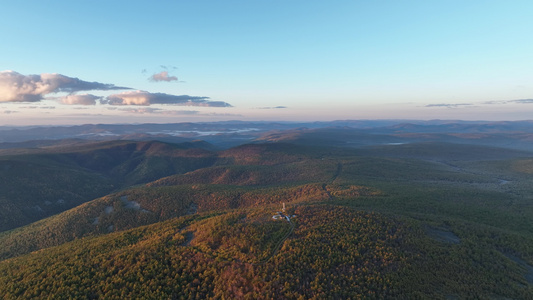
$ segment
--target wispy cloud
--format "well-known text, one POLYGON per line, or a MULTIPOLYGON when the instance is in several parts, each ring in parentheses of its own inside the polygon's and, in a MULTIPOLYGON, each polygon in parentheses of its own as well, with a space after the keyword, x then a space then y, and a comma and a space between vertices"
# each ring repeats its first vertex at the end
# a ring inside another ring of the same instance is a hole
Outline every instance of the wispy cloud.
POLYGON ((178 81, 178 78, 175 76, 169 76, 168 71, 161 71, 161 72, 154 74, 149 78, 150 81, 155 82, 159 82, 163 81, 165 82, 178 81))
POLYGON ((142 114, 150 114, 155 113, 161 110, 162 109, 156 108, 144 107, 142 108, 129 107, 125 108, 120 108, 116 109, 119 111, 123 111, 131 113, 142 114))
POLYGON ((429 104, 424 106, 427 107, 438 107, 457 108, 463 106, 469 106, 490 105, 499 105, 516 104, 514 103, 523 104, 533 104, 533 99, 519 99, 515 100, 492 100, 475 103, 450 104, 429 104))
POLYGON ((533 99, 518 99, 516 100, 494 100, 482 102, 482 104, 493 105, 498 105, 515 103, 524 104, 531 104, 533 103, 533 99))
POLYGON ((25 106, 21 107, 18 108, 22 109, 54 109, 57 107, 53 106, 25 106))
POLYGON ((168 110, 159 108, 145 107, 123 107, 119 108, 115 107, 108 107, 109 110, 121 111, 129 113, 138 114, 149 114, 171 116, 193 116, 191 115, 198 116, 228 116, 232 117, 243 116, 239 114, 217 113, 203 113, 199 111, 195 110, 168 110))
POLYGON ((288 107, 285 106, 277 106, 273 107, 259 107, 256 109, 284 109, 288 107))
POLYGON ((120 108, 117 110, 122 111, 123 111, 131 113, 142 114, 156 114, 177 115, 196 115, 200 113, 199 111, 193 110, 166 110, 158 108, 144 107, 139 108, 137 107, 128 107, 124 108, 120 108))
POLYGON ((439 107, 452 108, 456 108, 464 106, 471 106, 475 104, 470 103, 452 104, 448 104, 442 103, 440 104, 429 104, 424 106, 427 107, 439 107))
POLYGON ((231 104, 221 101, 211 101, 209 97, 203 96, 175 95, 160 93, 152 93, 144 91, 130 91, 108 96, 102 103, 113 105, 133 105, 148 106, 154 104, 166 104, 186 106, 222 107, 231 107, 231 104))
POLYGON ((60 92, 73 93, 81 91, 96 90, 111 90, 132 89, 127 87, 121 87, 110 84, 84 81, 77 78, 65 76, 66 75, 45 73, 38 75, 24 75, 14 71, 2 71, 0 74, 0 102, 37 102, 42 100, 47 95, 60 92))
POLYGON ((492 100, 490 101, 485 101, 480 103, 486 105, 491 105, 504 104, 508 103, 508 100, 492 100))
POLYGON ((97 101, 102 99, 102 97, 97 96, 89 94, 71 94, 60 98, 60 103, 68 105, 96 105, 97 101))
POLYGON ((18 111, 9 110, 5 110, 1 112, 4 114, 9 114, 18 113, 18 111))
POLYGON ((527 104, 531 104, 533 103, 533 99, 520 99, 516 100, 511 100, 507 102, 514 103, 527 104))

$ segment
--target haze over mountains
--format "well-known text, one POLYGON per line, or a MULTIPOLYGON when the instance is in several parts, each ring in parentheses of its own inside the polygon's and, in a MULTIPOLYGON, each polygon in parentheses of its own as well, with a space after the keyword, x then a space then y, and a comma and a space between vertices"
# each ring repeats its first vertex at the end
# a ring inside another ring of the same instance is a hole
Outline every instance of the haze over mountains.
POLYGON ((533 297, 533 122, 404 121, 386 120, 295 123, 240 122, 0 128, 0 294, 9 299, 73 297, 84 299, 165 298, 298 299, 351 298, 428 299, 494 298, 527 299, 533 297), (276 220, 274 214, 291 217, 276 220))
POLYGON ((496 122, 436 120, 428 121, 398 120, 347 120, 343 121, 301 123, 293 122, 251 122, 235 121, 204 123, 142 124, 100 124, 96 125, 19 127, 0 126, 0 148, 14 148, 51 145, 62 139, 97 140, 132 140, 143 141, 156 140, 166 142, 183 142, 201 139, 218 147, 225 148, 254 141, 292 140, 303 142, 307 136, 312 140, 321 139, 339 139, 338 143, 354 144, 355 146, 385 143, 404 143, 430 141, 447 141, 457 143, 474 143, 515 148, 528 148, 533 140, 533 121, 496 122), (335 136, 328 135, 335 130, 335 136))

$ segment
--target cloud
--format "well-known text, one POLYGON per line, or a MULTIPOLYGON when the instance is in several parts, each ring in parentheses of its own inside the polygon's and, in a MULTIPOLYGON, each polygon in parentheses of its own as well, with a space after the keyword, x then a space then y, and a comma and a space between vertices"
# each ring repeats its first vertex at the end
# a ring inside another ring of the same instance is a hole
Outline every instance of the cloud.
POLYGON ((500 104, 510 104, 514 103, 525 104, 533 104, 533 99, 518 99, 516 100, 494 100, 482 102, 482 104, 493 105, 500 104))
POLYGON ((480 103, 482 104, 489 105, 506 104, 509 102, 505 100, 492 100, 490 101, 485 101, 480 103))
POLYGON ((462 106, 470 106, 474 104, 470 103, 454 104, 445 104, 441 103, 443 104, 429 104, 424 106, 427 107, 441 107, 452 108, 456 108, 462 106))
POLYGON ((225 117, 236 117, 243 116, 239 114, 217 113, 202 113, 196 110, 168 110, 159 108, 145 107, 126 107, 120 108, 114 107, 110 107, 107 109, 112 110, 121 111, 129 113, 138 114, 149 114, 169 116, 187 116, 210 117, 216 116, 220 117, 222 116, 225 117))
POLYGON ((197 115, 201 112, 193 110, 166 110, 158 108, 145 107, 141 108, 135 108, 130 107, 126 108, 121 108, 117 110, 128 112, 130 113, 143 114, 153 114, 174 115, 197 115))
POLYGON ((518 100, 513 100, 507 101, 513 103, 527 104, 531 104, 533 103, 533 99, 520 99, 518 100))
POLYGON ((68 105, 96 105, 98 99, 99 100, 103 98, 101 97, 89 94, 71 94, 60 98, 60 103, 68 105))
POLYGON ((18 113, 18 111, 9 110, 5 110, 3 111, 2 112, 2 113, 7 114, 18 113))
POLYGON ((447 104, 443 103, 439 104, 430 104, 423 106, 426 107, 436 107, 457 108, 464 106, 477 107, 485 105, 505 105, 517 103, 520 104, 533 104, 533 99, 518 99, 516 100, 492 100, 474 103, 447 104))
POLYGON ((241 117, 244 115, 240 114, 224 113, 209 113, 204 115, 211 116, 218 116, 235 117, 241 117))
POLYGON ((18 107, 21 109, 54 109, 57 107, 53 106, 26 106, 22 107, 18 107))
POLYGON ((14 71, 2 71, 0 74, 0 102, 37 102, 42 100, 47 94, 63 92, 72 93, 80 91, 97 90, 110 90, 131 89, 129 88, 116 86, 112 84, 107 84, 96 82, 90 82, 81 80, 77 78, 65 76, 66 75, 45 73, 38 75, 23 75, 14 71))
POLYGON ((143 108, 134 108, 128 107, 130 108, 122 108, 117 110, 122 111, 123 111, 131 113, 144 114, 148 114, 155 113, 161 110, 162 109, 156 108, 145 107, 143 108))
MULTIPOLYGON (((98 96, 87 93, 77 93, 82 91, 101 90, 105 91, 118 90, 131 90, 131 88, 96 82, 90 82, 59 74, 44 73, 39 75, 24 75, 14 71, 1 71, 0 76, 0 103, 30 102, 35 103, 45 100, 54 100, 64 105, 78 105, 89 106, 98 104, 116 106, 126 106, 130 105, 141 106, 148 106, 156 104, 206 107, 232 107, 228 103, 221 101, 213 101, 207 96, 173 95, 164 93, 152 93, 145 91, 128 91, 107 96, 98 96), (68 95, 55 96, 56 93, 67 93, 68 95)), ((166 70, 152 76, 154 81, 173 81, 178 79, 174 76, 169 76, 166 70)), ((156 110, 139 110, 138 113, 155 113, 156 110)), ((40 106, 26 108, 45 108, 40 106)), ((164 67, 170 69, 175 67, 164 67)))
POLYGON ((231 107, 231 105, 222 101, 209 101, 209 97, 201 96, 177 95, 173 95, 162 93, 151 93, 144 91, 130 91, 108 96, 102 103, 112 105, 133 105, 148 106, 154 104, 166 104, 186 106, 222 107, 231 107))
POLYGON ((285 106, 277 106, 273 107, 259 107, 256 109, 284 109, 288 107, 285 106))
POLYGON ((173 110, 166 110, 168 111, 163 111, 160 113, 167 115, 200 115, 200 113, 199 111, 185 110, 181 110, 177 111, 173 110))
POLYGON ((173 66, 160 65, 160 69, 161 68, 165 70, 172 69, 174 70, 179 69, 177 67, 173 66))
POLYGON ((165 81, 167 82, 174 81, 178 81, 178 78, 175 76, 170 76, 168 75, 168 71, 162 71, 162 72, 154 74, 149 78, 150 81, 157 82, 165 81))

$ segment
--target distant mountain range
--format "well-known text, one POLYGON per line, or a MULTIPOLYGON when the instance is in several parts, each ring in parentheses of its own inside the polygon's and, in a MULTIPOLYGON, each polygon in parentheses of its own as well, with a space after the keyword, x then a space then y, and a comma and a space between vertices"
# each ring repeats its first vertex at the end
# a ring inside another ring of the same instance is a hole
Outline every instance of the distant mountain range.
MULTIPOLYGON (((313 139, 322 134, 329 134, 331 129, 342 130, 346 142, 356 145, 364 145, 380 143, 400 143, 441 140, 446 139, 451 142, 473 141, 482 144, 520 148, 528 147, 533 141, 533 121, 494 122, 447 120, 416 121, 412 120, 343 120, 327 122, 250 122, 238 121, 194 123, 150 124, 108 124, 65 126, 56 126, 0 127, 0 148, 15 148, 38 147, 57 144, 57 140, 69 139, 73 141, 96 140, 124 140, 147 141, 155 140, 163 142, 178 143, 196 140, 204 140, 219 148, 227 148, 246 143, 279 139, 303 139, 311 134, 313 139), (484 134, 492 134, 491 138, 487 138, 484 134)), ((328 135, 327 139, 334 138, 328 135)))

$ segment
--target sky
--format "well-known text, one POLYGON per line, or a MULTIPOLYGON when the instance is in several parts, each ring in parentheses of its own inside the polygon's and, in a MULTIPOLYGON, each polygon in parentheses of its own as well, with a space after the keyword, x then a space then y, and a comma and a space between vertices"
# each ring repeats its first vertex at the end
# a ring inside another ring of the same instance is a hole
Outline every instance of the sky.
POLYGON ((386 1, 382 0, 302 1, 273 0, 221 1, 16 1, 0 0, 0 125, 53 125, 57 124, 205 122, 226 120, 301 121, 318 121, 356 119, 409 119, 518 120, 533 119, 533 1, 454 1, 386 1))

